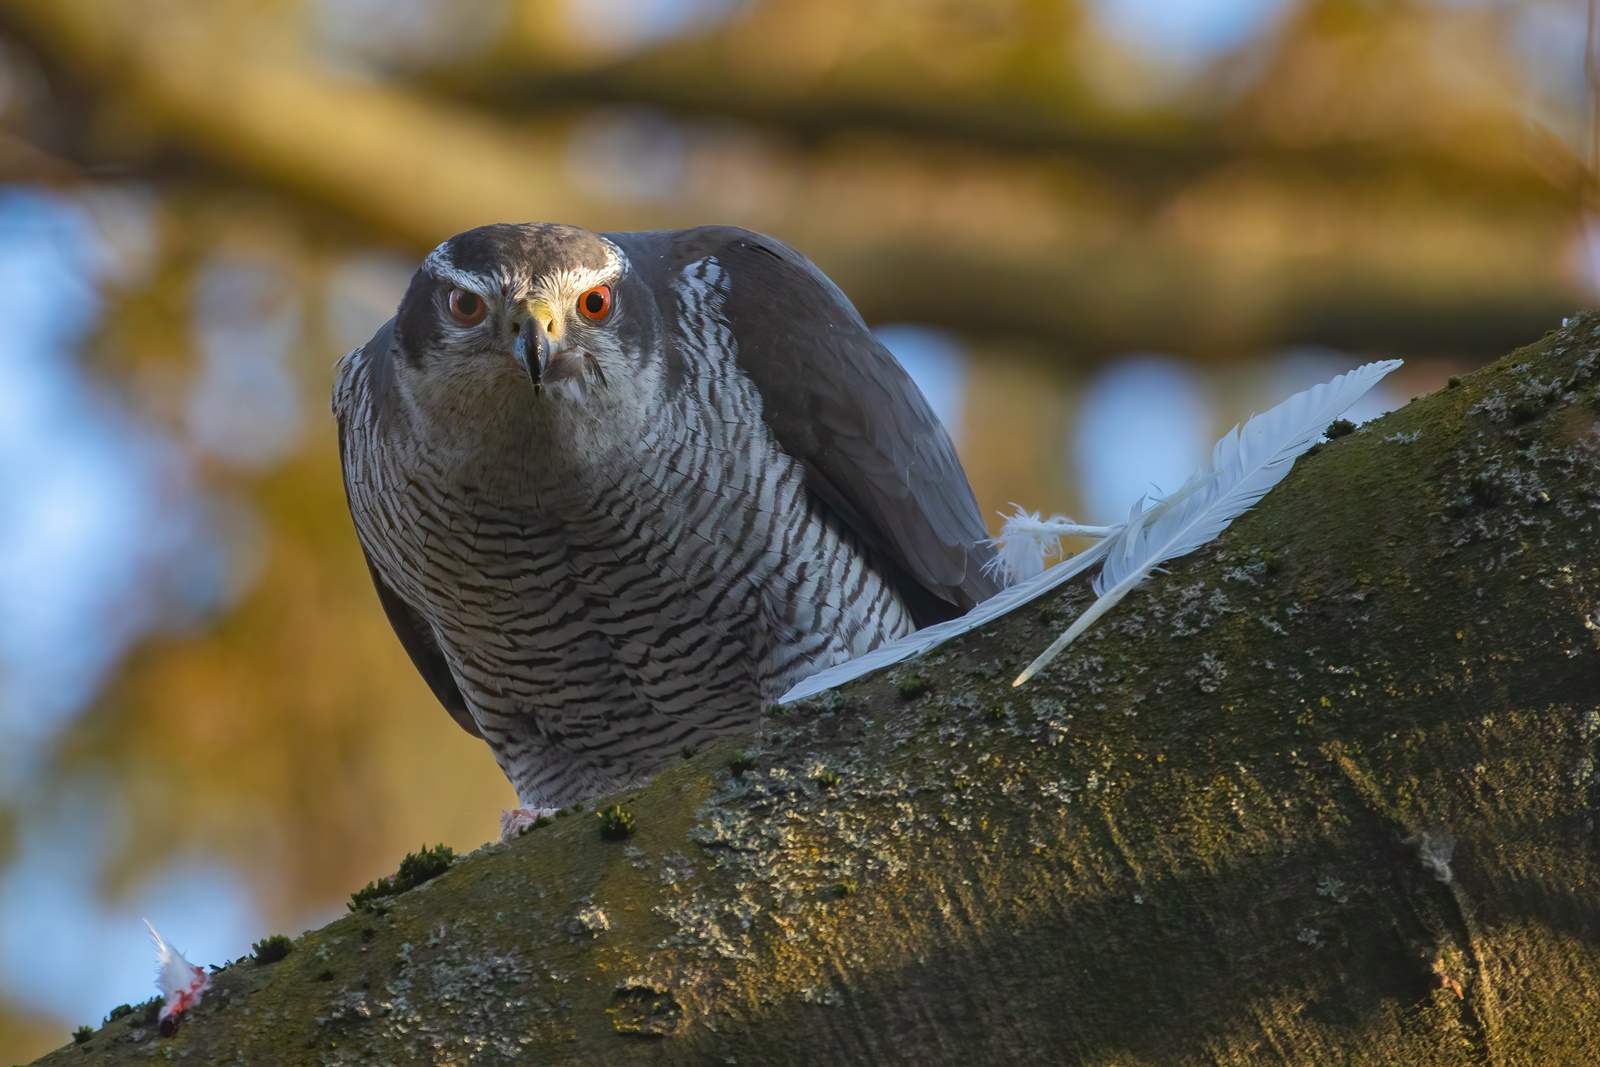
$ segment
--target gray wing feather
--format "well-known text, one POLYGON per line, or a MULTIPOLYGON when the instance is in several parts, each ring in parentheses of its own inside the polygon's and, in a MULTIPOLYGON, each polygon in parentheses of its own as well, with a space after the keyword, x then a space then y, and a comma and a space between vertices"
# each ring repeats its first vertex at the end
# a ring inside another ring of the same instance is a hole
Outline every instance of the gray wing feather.
MULTIPOLYGON (((482 736, 429 625, 384 581, 363 544, 363 555, 383 609, 402 646, 432 692, 462 728, 477 738, 482 736)), ((354 418, 379 418, 384 410, 392 374, 391 354, 394 320, 390 318, 362 348, 346 357, 339 370, 341 381, 335 391, 334 412, 337 419, 339 447, 348 504, 353 493, 349 480, 350 468, 347 420, 354 418), (365 412, 350 409, 357 392, 341 379, 347 374, 364 375, 367 394, 371 401, 365 412)))
POLYGON ((843 293, 805 257, 777 240, 735 227, 704 227, 675 233, 607 234, 627 251, 637 270, 674 272, 707 256, 715 257, 729 279, 723 313, 738 344, 737 361, 762 398, 763 416, 778 445, 802 464, 810 490, 895 572, 891 577, 920 627, 960 615, 999 590, 981 568, 994 555, 976 502, 950 439, 915 384, 868 328, 843 293))

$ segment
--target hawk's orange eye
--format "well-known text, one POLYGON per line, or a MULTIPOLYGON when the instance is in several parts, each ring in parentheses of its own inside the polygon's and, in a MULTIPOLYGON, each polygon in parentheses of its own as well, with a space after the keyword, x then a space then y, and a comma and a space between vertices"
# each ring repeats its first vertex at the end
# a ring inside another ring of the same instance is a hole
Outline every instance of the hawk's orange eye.
POLYGON ((449 296, 449 307, 452 318, 462 326, 475 326, 483 321, 487 313, 487 302, 476 294, 460 288, 453 288, 449 296))
POLYGON ((578 307, 584 317, 597 322, 607 318, 611 308, 611 291, 609 286, 601 285, 585 291, 578 299, 578 307))

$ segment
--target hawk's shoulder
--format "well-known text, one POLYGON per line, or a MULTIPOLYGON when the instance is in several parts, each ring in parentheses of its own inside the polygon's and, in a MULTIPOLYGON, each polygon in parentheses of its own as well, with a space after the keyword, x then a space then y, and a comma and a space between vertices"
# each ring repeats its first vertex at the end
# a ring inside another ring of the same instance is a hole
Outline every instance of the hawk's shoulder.
MULTIPOLYGON (((368 465, 376 460, 357 444, 374 440, 381 412, 390 401, 394 321, 391 317, 366 344, 346 354, 336 365, 333 398, 344 486, 352 516, 371 504, 370 495, 381 491, 367 475, 368 465)), ((362 552, 384 613, 404 648, 432 692, 463 729, 475 736, 482 736, 428 622, 389 585, 375 563, 361 522, 358 518, 356 526, 362 552)))
POLYGON ((618 243, 657 293, 709 259, 718 265, 722 315, 737 346, 736 360, 760 396, 763 418, 779 448, 801 463, 809 489, 896 572, 891 576, 920 626, 962 614, 999 588, 981 569, 992 553, 978 508, 950 438, 909 376, 872 333, 842 291, 808 259, 781 241, 737 227, 718 226, 671 232, 605 235, 618 243))
POLYGON ((366 343, 346 353, 335 365, 332 410, 340 425, 342 447, 345 423, 361 417, 364 409, 376 409, 387 400, 392 382, 392 352, 396 319, 391 316, 366 343))

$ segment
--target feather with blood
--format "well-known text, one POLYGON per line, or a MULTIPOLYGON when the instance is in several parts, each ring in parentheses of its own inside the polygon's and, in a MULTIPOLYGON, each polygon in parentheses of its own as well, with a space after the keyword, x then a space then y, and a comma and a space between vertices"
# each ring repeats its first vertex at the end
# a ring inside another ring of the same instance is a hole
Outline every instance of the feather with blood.
POLYGON ((209 980, 203 968, 193 965, 177 950, 166 942, 146 919, 145 924, 151 935, 157 952, 157 988, 164 1001, 158 1016, 162 1035, 170 1036, 176 1029, 178 1018, 182 1013, 198 1004, 209 980))

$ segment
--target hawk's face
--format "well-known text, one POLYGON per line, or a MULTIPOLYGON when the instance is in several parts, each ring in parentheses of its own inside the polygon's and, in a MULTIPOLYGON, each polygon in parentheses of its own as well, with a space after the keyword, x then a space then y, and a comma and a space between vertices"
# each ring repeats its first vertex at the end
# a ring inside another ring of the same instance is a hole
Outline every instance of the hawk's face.
POLYGON ((625 255, 607 239, 580 228, 551 224, 486 226, 457 235, 436 248, 417 271, 396 315, 399 356, 414 393, 422 391, 455 408, 477 396, 505 401, 509 395, 529 404, 595 402, 614 384, 638 373, 653 347, 658 313, 648 289, 631 273, 625 255))

